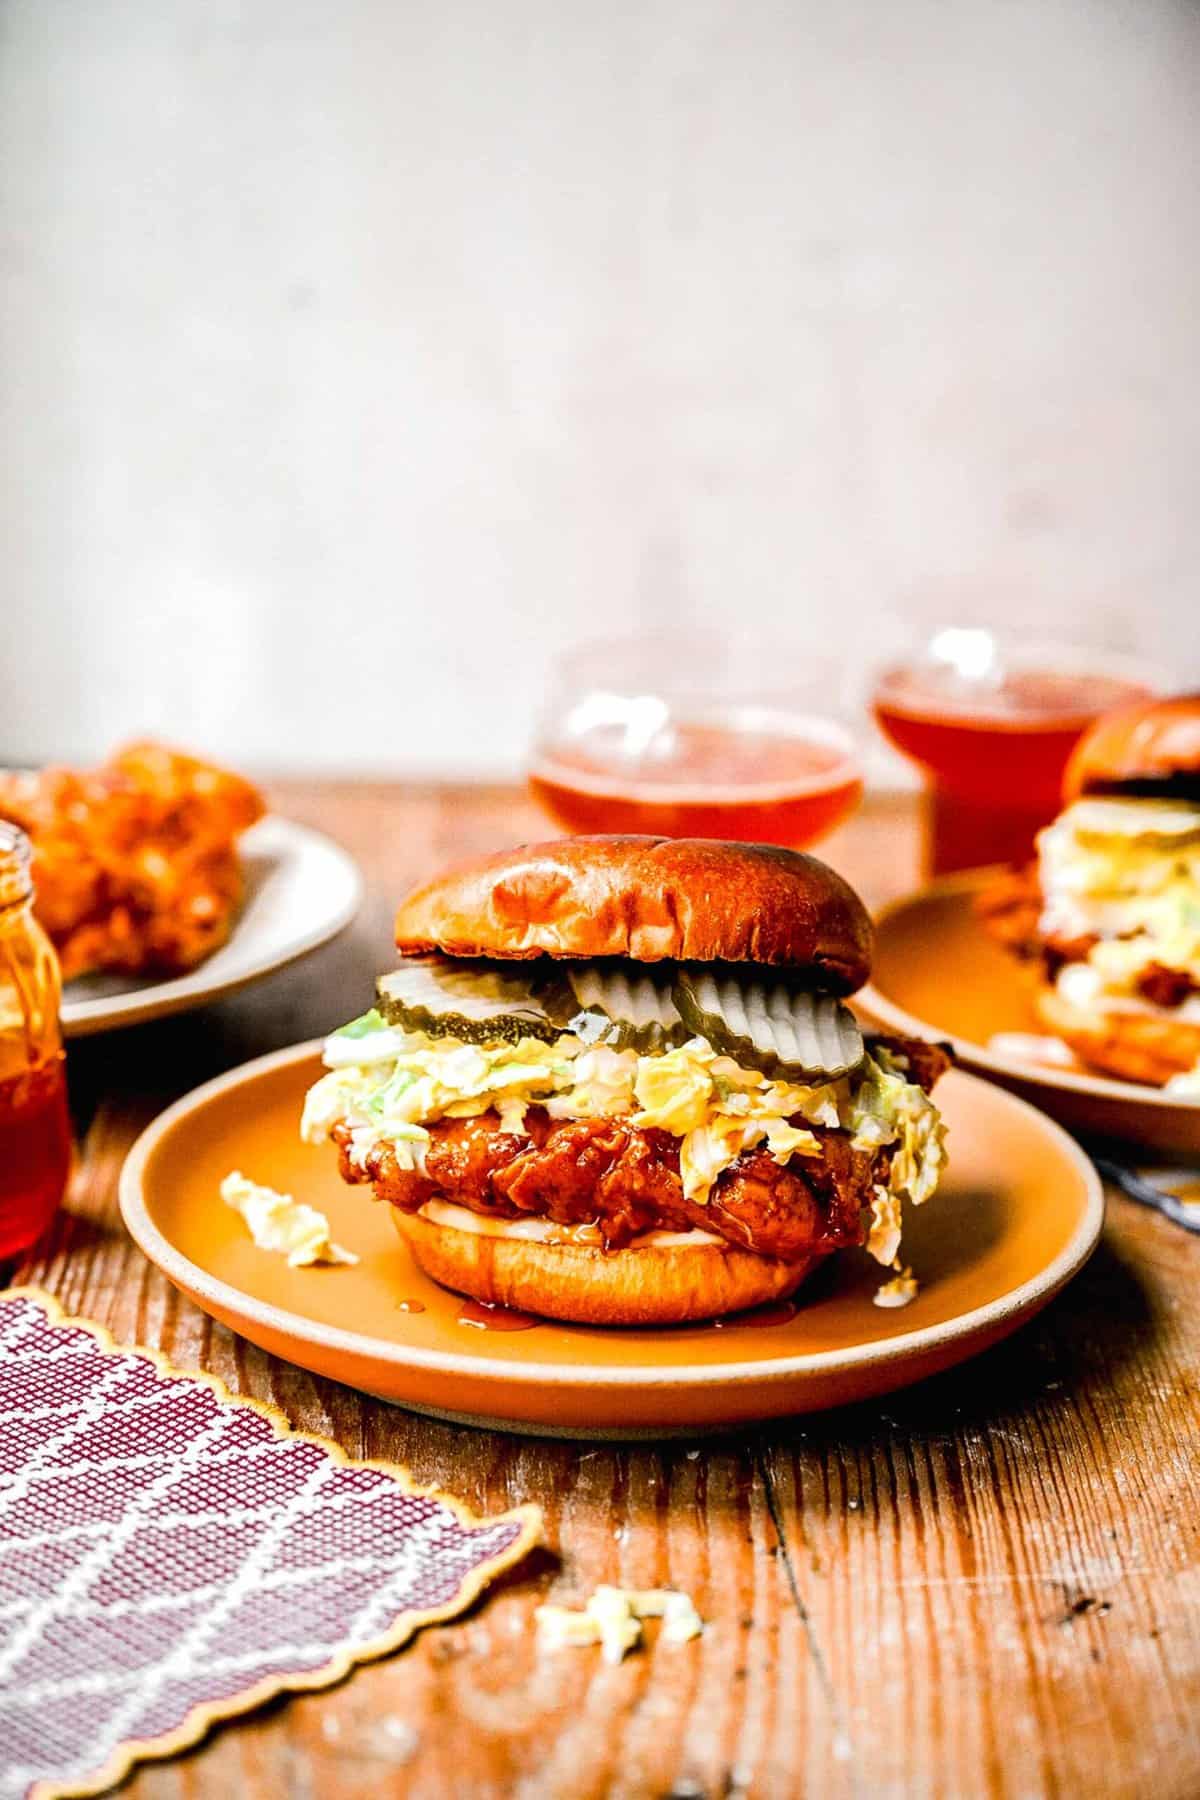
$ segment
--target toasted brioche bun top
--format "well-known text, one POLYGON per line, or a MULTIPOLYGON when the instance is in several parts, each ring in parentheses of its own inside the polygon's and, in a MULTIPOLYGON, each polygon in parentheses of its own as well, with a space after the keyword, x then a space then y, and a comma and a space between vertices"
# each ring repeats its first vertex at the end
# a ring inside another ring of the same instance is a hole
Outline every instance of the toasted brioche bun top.
POLYGON ((1102 716, 1081 738, 1071 756, 1064 777, 1064 798, 1069 802, 1089 793, 1119 793, 1126 788, 1151 793, 1157 788, 1179 791, 1195 789, 1195 797, 1200 799, 1200 692, 1134 702, 1102 716))
POLYGON ((582 836, 512 849, 453 868, 411 893, 399 907, 394 934, 399 951, 499 958, 574 958, 619 957, 648 962, 664 960, 752 962, 790 968, 810 976, 814 986, 845 994, 862 986, 870 971, 873 937, 869 916, 857 895, 839 875, 817 859, 779 847, 702 839, 671 839, 648 836, 582 836))

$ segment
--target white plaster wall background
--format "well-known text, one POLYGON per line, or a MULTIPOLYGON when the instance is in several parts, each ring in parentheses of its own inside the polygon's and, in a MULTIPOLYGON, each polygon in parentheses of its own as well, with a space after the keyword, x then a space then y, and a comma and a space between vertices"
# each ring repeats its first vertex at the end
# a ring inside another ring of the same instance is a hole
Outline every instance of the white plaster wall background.
POLYGON ((140 725, 260 766, 503 771, 517 764, 551 651, 645 617, 874 644, 885 621, 991 608, 1031 629, 1093 634, 1200 675, 1200 357, 1200 8, 1186 0, 650 0, 439 0, 4 0, 0 13, 0 756, 86 755, 140 725))

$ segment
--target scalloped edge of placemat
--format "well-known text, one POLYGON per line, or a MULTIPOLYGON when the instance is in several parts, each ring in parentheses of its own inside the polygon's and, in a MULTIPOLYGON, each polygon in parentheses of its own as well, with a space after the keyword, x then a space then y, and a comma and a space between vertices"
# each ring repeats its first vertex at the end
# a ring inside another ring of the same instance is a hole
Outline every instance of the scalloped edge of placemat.
POLYGON ((82 1780, 64 1783, 39 1779, 28 1791, 28 1800, 86 1800, 123 1780, 137 1762, 160 1760, 196 1746, 215 1725, 246 1715, 282 1693, 319 1691, 340 1682, 359 1664, 376 1660, 404 1646, 420 1628, 459 1616, 500 1573, 517 1563, 543 1540, 542 1509, 531 1501, 494 1515, 480 1515, 439 1488, 417 1484, 403 1465, 382 1460, 353 1458, 334 1439, 294 1428, 281 1409, 271 1403, 233 1392, 221 1378, 206 1372, 181 1369, 160 1352, 145 1346, 119 1344, 104 1325, 68 1312, 53 1294, 35 1285, 18 1285, 0 1290, 0 1302, 21 1297, 40 1306, 51 1323, 86 1330, 104 1355, 135 1355, 153 1364, 162 1377, 200 1383, 211 1390, 219 1402, 250 1408, 266 1418, 280 1437, 306 1442, 329 1454, 341 1466, 380 1472, 395 1481, 406 1495, 439 1501, 469 1530, 510 1521, 522 1526, 514 1544, 483 1561, 464 1578, 452 1600, 441 1607, 403 1611, 384 1635, 353 1651, 344 1651, 317 1669, 269 1677, 229 1699, 196 1704, 175 1729, 154 1739, 129 1739, 118 1745, 102 1768, 82 1780))

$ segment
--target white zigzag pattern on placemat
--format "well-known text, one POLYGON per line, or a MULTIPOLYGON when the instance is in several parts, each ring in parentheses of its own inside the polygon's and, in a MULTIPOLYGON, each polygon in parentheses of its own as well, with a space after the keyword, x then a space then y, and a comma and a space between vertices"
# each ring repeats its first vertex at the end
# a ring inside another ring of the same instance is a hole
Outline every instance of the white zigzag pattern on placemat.
MULTIPOLYGON (((278 1502, 266 1501, 253 1506, 211 1509, 200 1512, 166 1512, 155 1518, 155 1527, 161 1530, 182 1527, 226 1526, 260 1522, 273 1515, 278 1502)), ((104 1537, 111 1529, 111 1521, 101 1520, 93 1523, 22 1534, 21 1543, 23 1549, 104 1537)), ((334 1512, 372 1505, 378 1498, 378 1492, 352 1492, 326 1497, 322 1511, 334 1512)), ((206 1462, 204 1467, 231 1466, 238 1458, 230 1457, 219 1460, 219 1464, 206 1462)), ((89 1473, 90 1465, 74 1465, 73 1474, 89 1473)))
MULTIPOLYGON (((204 1449, 227 1429, 229 1414, 219 1412, 210 1425, 193 1441, 178 1462, 166 1469, 160 1479, 135 1496, 119 1521, 109 1527, 92 1551, 83 1557, 61 1585, 49 1592, 40 1606, 34 1609, 10 1643, 0 1651, 0 1690, 29 1647, 40 1637, 53 1615, 70 1617, 72 1608, 113 1561, 117 1552, 131 1540, 157 1498, 202 1460, 204 1449)), ((0 1525, 7 1508, 0 1502, 0 1525)), ((67 1443, 72 1434, 64 1434, 67 1443)))
MULTIPOLYGON (((170 1612, 186 1610, 223 1592, 226 1584, 221 1581, 213 1581, 177 1594, 147 1596, 138 1600, 104 1602, 77 1601, 73 1610, 75 1619, 95 1618, 114 1621, 130 1618, 149 1618, 170 1612)), ((397 1557, 393 1556, 345 1556, 312 1565, 271 1570, 258 1582, 256 1591, 262 1593, 285 1591, 289 1586, 302 1587, 336 1574, 377 1574, 390 1577, 397 1573, 397 1557)), ((31 1599, 0 1605, 0 1621, 24 1616, 38 1603, 31 1599)), ((411 1575, 411 1569, 406 1562, 404 1572, 411 1575)))

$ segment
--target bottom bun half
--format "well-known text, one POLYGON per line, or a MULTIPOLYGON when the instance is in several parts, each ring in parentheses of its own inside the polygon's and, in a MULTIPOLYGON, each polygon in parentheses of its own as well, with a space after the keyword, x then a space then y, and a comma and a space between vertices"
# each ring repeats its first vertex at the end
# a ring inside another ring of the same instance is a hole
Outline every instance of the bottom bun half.
POLYGON ((1127 1081, 1161 1087, 1175 1075, 1189 1072, 1200 1059, 1200 1023, 1174 1019, 1160 1012, 1121 1011, 1082 1007, 1065 1000, 1056 988, 1042 985, 1033 997, 1041 1023, 1066 1043, 1088 1066, 1127 1081))
POLYGON ((442 1285, 480 1301, 576 1323, 602 1325, 667 1325, 707 1319, 789 1297, 820 1259, 785 1262, 760 1256, 697 1234, 696 1242, 639 1243, 608 1253, 597 1246, 550 1242, 464 1229, 393 1210, 393 1222, 423 1272, 442 1285))

